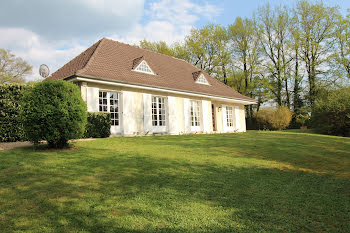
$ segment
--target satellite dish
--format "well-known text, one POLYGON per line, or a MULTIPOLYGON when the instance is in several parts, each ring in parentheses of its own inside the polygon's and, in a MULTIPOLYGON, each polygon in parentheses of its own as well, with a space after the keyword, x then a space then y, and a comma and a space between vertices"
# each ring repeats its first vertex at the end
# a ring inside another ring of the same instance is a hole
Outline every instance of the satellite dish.
POLYGON ((47 65, 43 64, 41 66, 40 64, 39 72, 40 76, 42 76, 44 78, 48 77, 50 73, 50 71, 47 65))

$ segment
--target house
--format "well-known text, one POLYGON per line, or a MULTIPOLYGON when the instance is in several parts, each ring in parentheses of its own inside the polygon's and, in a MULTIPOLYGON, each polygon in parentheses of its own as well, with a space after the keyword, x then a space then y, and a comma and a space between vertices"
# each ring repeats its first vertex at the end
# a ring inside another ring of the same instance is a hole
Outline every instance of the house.
POLYGON ((108 39, 103 38, 52 74, 48 79, 55 80, 62 79, 76 83, 80 88, 82 97, 87 104, 88 112, 109 112, 111 116, 111 134, 128 135, 172 134, 242 132, 246 131, 245 116, 245 105, 255 104, 255 100, 242 95, 196 67, 183 60, 108 39))

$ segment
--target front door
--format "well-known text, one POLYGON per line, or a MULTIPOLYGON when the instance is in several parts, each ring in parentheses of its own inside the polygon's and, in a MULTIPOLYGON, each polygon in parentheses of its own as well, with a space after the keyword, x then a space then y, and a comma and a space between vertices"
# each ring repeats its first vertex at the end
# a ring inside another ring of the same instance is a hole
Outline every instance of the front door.
POLYGON ((212 119, 213 127, 213 131, 216 131, 216 126, 215 121, 216 123, 215 118, 215 108, 213 103, 212 106, 212 119))

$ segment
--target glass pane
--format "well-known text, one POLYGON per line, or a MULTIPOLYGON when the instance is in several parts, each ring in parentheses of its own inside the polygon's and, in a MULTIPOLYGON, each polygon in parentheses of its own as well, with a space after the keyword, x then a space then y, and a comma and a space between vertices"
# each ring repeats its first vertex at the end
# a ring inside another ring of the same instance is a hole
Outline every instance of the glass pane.
POLYGON ((102 92, 99 92, 99 97, 102 97, 102 92))
POLYGON ((107 105, 107 99, 103 99, 103 105, 107 105))
POLYGON ((103 92, 103 98, 107 98, 107 92, 103 92))
POLYGON ((107 112, 107 106, 103 106, 103 111, 106 112, 107 112))

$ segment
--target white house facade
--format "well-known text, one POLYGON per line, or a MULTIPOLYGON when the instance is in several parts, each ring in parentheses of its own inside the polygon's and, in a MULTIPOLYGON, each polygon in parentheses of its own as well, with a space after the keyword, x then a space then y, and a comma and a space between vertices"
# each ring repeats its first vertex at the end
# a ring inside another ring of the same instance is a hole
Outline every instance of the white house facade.
POLYGON ((181 134, 206 133, 221 133, 246 132, 245 115, 245 105, 254 104, 254 100, 241 95, 193 66, 181 60, 167 56, 102 38, 92 51, 87 50, 57 71, 52 75, 51 79, 64 79, 77 84, 80 88, 82 97, 87 104, 87 112, 107 112, 111 114, 111 134, 126 136, 164 134, 176 135, 181 134), (119 58, 125 54, 129 54, 123 59, 119 58), (119 64, 119 68, 115 68, 113 64, 119 64), (116 53, 107 53, 112 50, 116 53))

